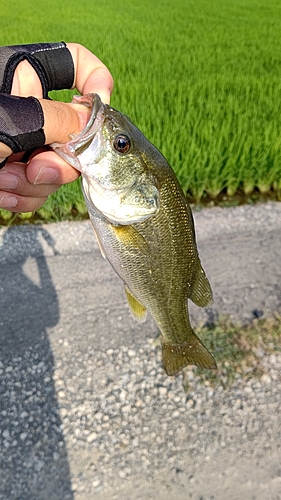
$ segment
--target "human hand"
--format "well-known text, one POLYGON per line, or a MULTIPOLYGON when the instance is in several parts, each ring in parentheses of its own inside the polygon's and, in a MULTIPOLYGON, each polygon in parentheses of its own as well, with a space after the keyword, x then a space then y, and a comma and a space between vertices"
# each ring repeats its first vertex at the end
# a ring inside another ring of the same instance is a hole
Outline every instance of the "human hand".
MULTIPOLYGON (((15 212, 26 212, 33 211, 41 207, 47 199, 49 195, 56 191, 61 185, 74 181, 80 174, 73 168, 52 151, 42 148, 34 151, 27 164, 21 162, 22 154, 14 155, 9 147, 0 142, 0 161, 9 156, 8 162, 0 172, 0 207, 15 212)), ((26 59, 18 65, 14 75, 11 94, 23 97, 33 96, 39 99, 44 115, 44 121, 45 145, 54 142, 68 142, 70 134, 76 134, 82 130, 86 124, 89 117, 89 111, 83 105, 64 103, 42 99, 42 87, 38 75, 26 59)), ((107 68, 97 57, 84 47, 78 44, 71 43, 66 45, 71 53, 75 69, 74 85, 81 94, 98 93, 105 104, 109 102, 113 86, 113 79, 107 68)))

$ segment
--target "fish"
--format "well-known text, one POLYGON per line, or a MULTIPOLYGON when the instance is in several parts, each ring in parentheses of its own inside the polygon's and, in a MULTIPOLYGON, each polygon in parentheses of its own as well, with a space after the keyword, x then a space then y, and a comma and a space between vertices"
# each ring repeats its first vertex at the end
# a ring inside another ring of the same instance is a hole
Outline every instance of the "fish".
POLYGON ((173 169, 161 153, 125 115, 109 105, 102 103, 98 94, 88 94, 84 96, 76 96, 73 101, 91 108, 91 116, 84 130, 65 144, 52 144, 53 150, 71 165, 80 171, 82 176, 82 188, 90 218, 102 254, 109 262, 123 282, 128 304, 134 319, 141 323, 145 321, 148 311, 154 319, 161 332, 163 366, 168 376, 175 375, 190 364, 209 369, 216 369, 216 361, 198 337, 191 326, 188 311, 188 298, 200 307, 207 307, 212 301, 212 290, 198 255, 192 211, 173 169))

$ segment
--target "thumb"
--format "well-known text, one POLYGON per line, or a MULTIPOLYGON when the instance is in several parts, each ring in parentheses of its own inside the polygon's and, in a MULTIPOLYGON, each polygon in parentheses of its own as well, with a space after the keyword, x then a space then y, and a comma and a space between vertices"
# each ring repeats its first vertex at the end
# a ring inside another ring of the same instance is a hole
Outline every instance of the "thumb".
POLYGON ((46 139, 44 144, 50 144, 54 142, 65 143, 69 141, 71 134, 78 134, 85 126, 90 116, 90 110, 82 105, 48 100, 42 99, 38 99, 42 107, 44 115, 44 125, 43 127, 46 139))

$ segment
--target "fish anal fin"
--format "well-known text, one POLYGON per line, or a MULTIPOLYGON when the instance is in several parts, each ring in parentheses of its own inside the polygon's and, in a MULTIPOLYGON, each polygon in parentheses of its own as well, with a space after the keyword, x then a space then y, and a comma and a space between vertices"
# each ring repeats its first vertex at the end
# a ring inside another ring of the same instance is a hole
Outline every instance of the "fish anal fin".
POLYGON ((189 297, 196 305, 200 307, 204 307, 208 306, 212 302, 213 298, 211 287, 208 279, 202 267, 200 260, 198 260, 198 264, 195 279, 191 293, 189 297))
POLYGON ((147 314, 147 310, 146 309, 132 293, 126 285, 125 286, 125 291, 129 307, 131 312, 134 319, 140 323, 141 323, 145 322, 147 314))
POLYGON ((209 369, 216 369, 217 367, 216 362, 214 358, 200 341, 194 333, 194 338, 192 338, 191 342, 187 342, 180 344, 172 344, 162 339, 162 357, 164 368, 168 376, 169 375, 175 375, 186 366, 190 364, 209 369))

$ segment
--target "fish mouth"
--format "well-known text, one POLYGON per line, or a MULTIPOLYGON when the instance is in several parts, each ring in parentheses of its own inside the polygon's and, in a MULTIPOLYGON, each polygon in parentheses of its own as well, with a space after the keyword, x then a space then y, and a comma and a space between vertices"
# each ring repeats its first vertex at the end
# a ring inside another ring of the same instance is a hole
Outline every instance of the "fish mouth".
POLYGON ((78 156, 86 150, 90 145, 104 120, 105 106, 102 102, 98 94, 88 94, 84 96, 74 96, 72 101, 73 103, 82 104, 91 109, 91 115, 85 127, 79 134, 72 136, 70 141, 65 144, 53 143, 51 146, 55 152, 71 165, 82 173, 83 169, 78 158, 78 156))
POLYGON ((89 120, 83 130, 68 143, 68 147, 70 152, 76 157, 88 147, 92 141, 100 125, 104 118, 104 106, 98 94, 88 94, 84 96, 74 96, 73 101, 71 102, 82 104, 87 107, 91 108, 91 115, 89 120))
POLYGON ((99 95, 93 93, 89 93, 89 94, 82 96, 74 96, 72 100, 72 103, 82 104, 87 107, 88 107, 92 110, 90 118, 88 122, 84 128, 81 132, 81 133, 76 136, 76 140, 79 136, 87 135, 91 129, 92 125, 93 125, 99 111, 103 105, 99 95))

